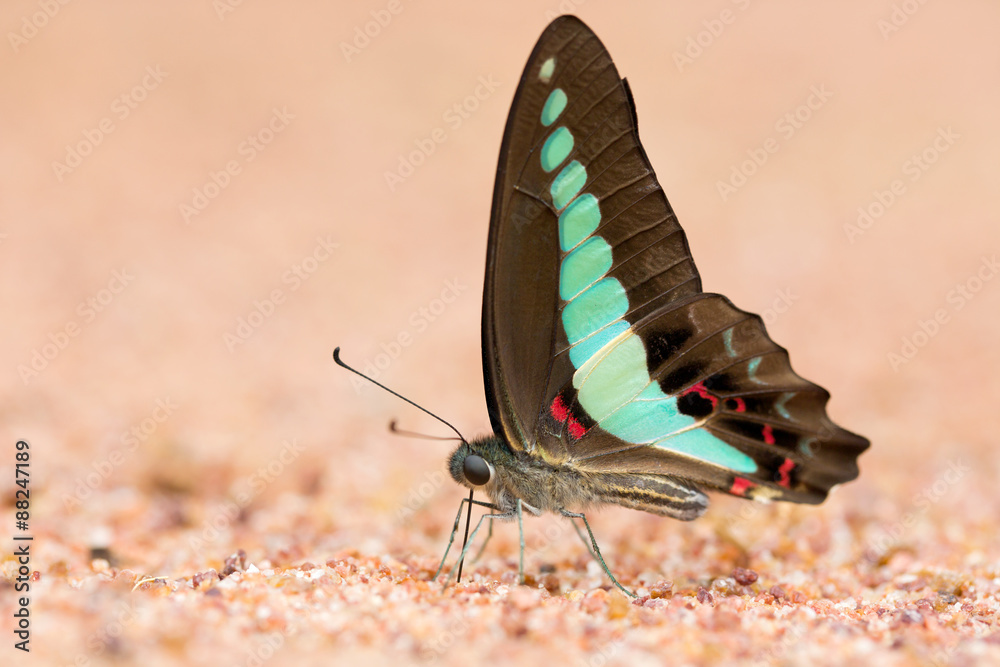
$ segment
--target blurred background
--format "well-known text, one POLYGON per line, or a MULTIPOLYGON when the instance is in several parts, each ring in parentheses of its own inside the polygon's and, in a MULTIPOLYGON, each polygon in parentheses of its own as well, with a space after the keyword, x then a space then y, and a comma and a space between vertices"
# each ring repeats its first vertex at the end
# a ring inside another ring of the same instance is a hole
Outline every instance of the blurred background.
MULTIPOLYGON (((473 436, 488 431, 480 361, 481 290, 494 174, 506 114, 525 60, 549 19, 575 12, 601 37, 634 92, 644 146, 688 236, 706 288, 764 316, 774 340, 788 348, 796 371, 831 390, 830 414, 837 422, 872 439, 859 478, 814 512, 859 512, 887 531, 950 467, 962 471, 918 516, 931 527, 953 519, 991 521, 1000 457, 996 454, 1000 305, 997 157, 1000 153, 1000 6, 986 1, 801 3, 785 1, 469 3, 397 0, 342 3, 190 0, 168 3, 18 1, 5 3, 0 72, 0 305, 4 322, 0 361, 0 427, 9 471, 15 439, 31 441, 35 567, 86 568, 104 546, 118 565, 179 577, 215 565, 235 547, 259 548, 254 557, 321 560, 340 550, 438 557, 461 492, 444 473, 450 445, 391 437, 386 424, 447 436, 445 428, 378 389, 359 385, 330 359, 332 350, 473 436)), ((610 509, 594 527, 612 541, 641 525, 667 536, 681 525, 610 509)), ((717 498, 715 513, 735 512, 739 501, 717 498)), ((571 535, 560 549, 579 551, 571 535)))

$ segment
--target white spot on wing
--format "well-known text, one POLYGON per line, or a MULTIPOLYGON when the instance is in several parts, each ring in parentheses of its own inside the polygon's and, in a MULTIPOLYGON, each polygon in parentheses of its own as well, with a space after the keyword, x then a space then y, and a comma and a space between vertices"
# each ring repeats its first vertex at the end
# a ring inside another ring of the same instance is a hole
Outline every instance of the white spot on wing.
POLYGON ((554 72, 556 62, 554 57, 551 57, 543 62, 539 72, 539 79, 544 83, 549 83, 554 72))

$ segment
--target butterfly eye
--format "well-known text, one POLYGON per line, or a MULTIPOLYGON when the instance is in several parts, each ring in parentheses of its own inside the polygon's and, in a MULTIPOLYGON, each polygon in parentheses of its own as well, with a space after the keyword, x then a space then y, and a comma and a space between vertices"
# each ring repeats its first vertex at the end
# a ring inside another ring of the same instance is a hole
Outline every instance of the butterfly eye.
POLYGON ((478 455, 474 454, 470 454, 464 459, 463 468, 466 479, 472 484, 476 486, 482 486, 489 482, 492 476, 492 469, 485 459, 478 455))

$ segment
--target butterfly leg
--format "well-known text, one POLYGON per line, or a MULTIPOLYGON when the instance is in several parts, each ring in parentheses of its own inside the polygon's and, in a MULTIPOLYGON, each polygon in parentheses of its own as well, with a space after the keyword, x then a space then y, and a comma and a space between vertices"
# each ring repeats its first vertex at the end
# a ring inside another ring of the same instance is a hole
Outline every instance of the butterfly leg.
MULTIPOLYGON (((431 580, 436 580, 443 570, 446 559, 452 545, 460 524, 461 516, 465 503, 470 502, 468 498, 463 498, 458 509, 452 531, 451 532, 448 543, 440 564, 437 570, 431 580)), ((493 510, 498 509, 494 504, 472 500, 471 503, 493 510)))
POLYGON ((519 585, 524 585, 524 556, 525 546, 522 515, 522 502, 520 498, 517 498, 516 503, 516 513, 519 531, 519 545, 520 549, 519 554, 519 585))
MULTIPOLYGON (((446 587, 450 582, 456 571, 459 563, 462 563, 470 547, 482 525, 483 521, 489 519, 491 522, 496 519, 505 520, 510 520, 517 516, 516 511, 496 514, 485 514, 481 516, 475 528, 469 536, 468 540, 458 557, 456 564, 449 570, 444 586, 446 587)), ((475 504, 485 506, 494 509, 498 509, 494 505, 486 503, 482 503, 475 501, 471 501, 475 504)), ((457 529, 453 530, 452 540, 457 529)), ((461 513, 461 507, 459 513, 461 513)))
POLYGON ((584 514, 571 512, 561 508, 560 513, 565 517, 572 519, 578 518, 582 519, 589 535, 593 549, 592 553, 614 585, 627 595, 634 598, 638 596, 633 592, 624 587, 614 576, 602 556, 594 535, 584 514))
POLYGON ((575 521, 571 519, 571 524, 579 537, 587 549, 589 554, 596 560, 599 560, 599 558, 591 546, 587 538, 584 536, 579 527, 575 522, 575 521))
POLYGON ((476 563, 480 558, 484 552, 488 542, 492 539, 494 522, 490 521, 488 528, 488 532, 486 537, 482 543, 475 556, 471 559, 470 563, 476 563))

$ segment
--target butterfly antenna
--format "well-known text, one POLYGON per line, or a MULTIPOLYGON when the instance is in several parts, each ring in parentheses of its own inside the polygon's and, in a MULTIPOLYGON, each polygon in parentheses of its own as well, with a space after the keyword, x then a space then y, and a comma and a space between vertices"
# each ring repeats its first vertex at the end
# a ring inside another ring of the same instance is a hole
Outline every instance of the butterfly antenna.
POLYGON ((364 374, 343 362, 340 357, 340 348, 338 345, 333 352, 333 360, 340 366, 350 371, 410 404, 446 425, 457 434, 461 442, 466 442, 466 440, 458 430, 450 423, 414 402, 364 374))
POLYGON ((444 441, 450 441, 458 439, 453 437, 434 436, 398 428, 396 419, 392 419, 389 423, 389 431, 394 434, 413 438, 429 440, 444 441))

